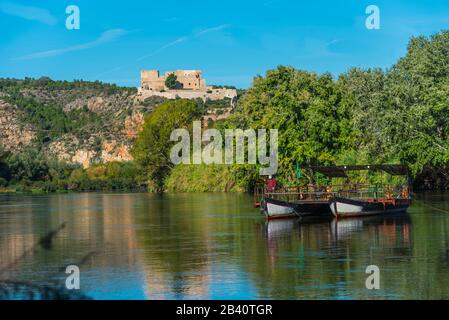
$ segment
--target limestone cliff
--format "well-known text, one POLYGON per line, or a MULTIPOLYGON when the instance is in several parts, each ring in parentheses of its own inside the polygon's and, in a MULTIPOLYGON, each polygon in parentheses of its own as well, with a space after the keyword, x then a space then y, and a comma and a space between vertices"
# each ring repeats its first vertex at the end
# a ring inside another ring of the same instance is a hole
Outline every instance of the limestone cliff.
POLYGON ((96 163, 132 160, 130 150, 143 122, 144 114, 150 111, 153 106, 137 101, 136 92, 131 88, 120 88, 95 82, 81 82, 77 84, 53 81, 48 79, 44 82, 37 80, 18 80, 0 79, 0 150, 14 153, 25 148, 36 148, 48 155, 67 162, 80 164, 86 168, 96 163))
MULTIPOLYGON (((120 87, 99 82, 73 81, 54 81, 45 77, 36 80, 32 79, 19 80, 13 79, 0 79, 0 151, 14 153, 29 148, 38 150, 47 156, 69 163, 79 164, 86 168, 94 164, 116 161, 125 161, 132 160, 130 150, 144 121, 144 115, 152 110, 154 106, 166 100, 166 97, 152 96, 143 100, 135 88, 120 87)), ((203 120, 205 124, 227 118, 232 111, 230 98, 219 100, 197 100, 204 113, 203 120)))
POLYGON ((36 136, 32 126, 21 121, 23 117, 23 113, 20 109, 1 100, 0 101, 0 147, 6 151, 13 151, 27 146, 31 144, 36 136))

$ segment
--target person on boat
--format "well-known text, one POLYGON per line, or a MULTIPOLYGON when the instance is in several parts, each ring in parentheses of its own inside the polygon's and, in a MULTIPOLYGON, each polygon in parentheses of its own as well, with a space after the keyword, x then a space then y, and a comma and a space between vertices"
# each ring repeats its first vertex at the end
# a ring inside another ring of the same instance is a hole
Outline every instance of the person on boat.
POLYGON ((409 197, 409 188, 405 186, 403 186, 401 191, 400 194, 400 198, 404 199, 408 199, 409 197))
POLYGON ((269 192, 275 191, 277 186, 277 182, 275 178, 274 177, 270 175, 268 179, 266 181, 266 190, 269 192))
POLYGON ((393 199, 394 197, 393 192, 387 185, 385 188, 384 198, 389 199, 393 199))
POLYGON ((326 186, 325 189, 325 199, 330 200, 332 197, 332 186, 326 186))

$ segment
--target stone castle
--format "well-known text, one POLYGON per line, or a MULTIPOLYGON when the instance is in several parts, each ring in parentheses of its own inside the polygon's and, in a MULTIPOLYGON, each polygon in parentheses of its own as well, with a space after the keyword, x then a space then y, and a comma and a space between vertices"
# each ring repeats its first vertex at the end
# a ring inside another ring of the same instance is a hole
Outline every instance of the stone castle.
POLYGON ((169 71, 165 73, 162 77, 157 70, 141 70, 141 88, 145 90, 161 91, 165 90, 169 90, 165 85, 165 81, 170 74, 174 74, 177 78, 177 90, 191 90, 204 91, 207 89, 205 81, 202 77, 202 72, 199 70, 183 70, 169 71))
POLYGON ((143 100, 152 96, 158 96, 173 99, 179 98, 194 99, 200 98, 204 101, 208 100, 220 100, 226 98, 231 99, 231 105, 233 105, 236 99, 237 95, 236 89, 220 88, 216 88, 212 86, 207 86, 205 79, 202 78, 202 70, 185 70, 167 71, 164 75, 160 75, 159 70, 141 70, 141 85, 138 90, 138 97, 143 100), (171 74, 176 75, 176 87, 173 89, 168 88, 165 83, 166 79, 171 74))

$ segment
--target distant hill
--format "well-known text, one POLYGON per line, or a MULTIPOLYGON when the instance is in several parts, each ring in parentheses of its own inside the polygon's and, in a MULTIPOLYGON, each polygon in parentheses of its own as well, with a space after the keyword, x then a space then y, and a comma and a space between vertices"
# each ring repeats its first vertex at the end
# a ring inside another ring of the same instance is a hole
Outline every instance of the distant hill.
MULTIPOLYGON (((97 81, 93 82, 79 80, 71 81, 54 81, 47 77, 42 77, 38 79, 0 79, 0 150, 13 153, 28 147, 39 150, 48 155, 70 163, 78 163, 86 167, 96 163, 131 160, 130 149, 144 120, 144 115, 165 98, 153 97, 140 102, 136 97, 137 89, 129 87, 122 87, 97 81)), ((220 101, 202 104, 208 109, 221 108, 220 101)), ((230 105, 227 101, 222 104, 230 105)))
POLYGON ((94 162, 113 160, 126 160, 130 159, 129 148, 136 133, 137 128, 143 122, 143 114, 149 109, 144 105, 138 105, 134 103, 135 88, 125 88, 99 82, 73 81, 54 81, 45 77, 36 80, 32 79, 19 80, 13 79, 0 79, 0 147, 5 151, 14 152, 27 147, 37 148, 60 159, 70 162, 77 162, 87 166, 94 162))

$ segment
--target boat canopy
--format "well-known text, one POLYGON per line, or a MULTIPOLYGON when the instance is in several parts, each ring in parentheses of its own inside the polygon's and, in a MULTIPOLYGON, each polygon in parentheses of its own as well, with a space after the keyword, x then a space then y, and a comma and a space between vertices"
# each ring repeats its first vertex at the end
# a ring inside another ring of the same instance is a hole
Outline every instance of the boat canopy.
POLYGON ((394 175, 401 175, 405 176, 408 175, 408 169, 405 165, 389 164, 383 164, 381 165, 352 165, 330 166, 310 166, 309 168, 313 171, 321 173, 326 176, 331 178, 334 177, 347 177, 346 172, 349 171, 361 171, 365 170, 370 171, 383 171, 389 174, 394 175))

